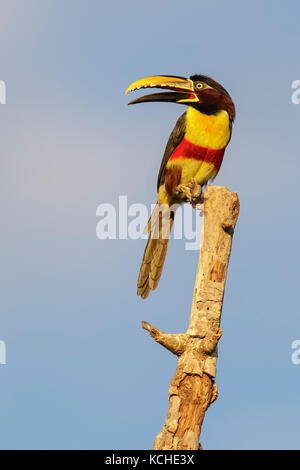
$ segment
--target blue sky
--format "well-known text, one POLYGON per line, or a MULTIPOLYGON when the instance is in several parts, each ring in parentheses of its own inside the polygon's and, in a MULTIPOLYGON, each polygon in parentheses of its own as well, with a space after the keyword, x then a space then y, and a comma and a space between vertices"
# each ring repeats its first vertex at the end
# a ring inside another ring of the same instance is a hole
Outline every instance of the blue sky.
POLYGON ((198 252, 184 250, 184 240, 172 240, 160 286, 145 302, 136 296, 136 279, 146 241, 96 239, 96 208, 101 202, 116 204, 119 195, 128 195, 128 202, 155 203, 156 175, 167 138, 184 107, 156 103, 128 108, 124 91, 131 82, 146 75, 169 74, 188 76, 195 73, 211 75, 229 90, 238 108, 232 138, 216 183, 238 192, 242 208, 233 243, 222 317, 223 336, 220 342, 217 380, 220 396, 207 412, 200 441, 205 449, 299 449, 300 367, 291 363, 291 343, 300 337, 300 317, 298 307, 299 269, 299 131, 300 105, 291 104, 291 82, 300 78, 298 55, 300 6, 298 2, 261 1, 161 2, 115 2, 63 0, 2 0, 0 10, 0 78, 7 84, 7 105, 0 105, 1 141, 0 201, 2 250, 0 275, 1 305, 0 339, 7 343, 7 364, 0 367, 0 447, 4 449, 57 448, 141 449, 150 448, 164 421, 168 405, 168 386, 176 366, 176 358, 152 341, 139 325, 143 319, 168 332, 184 332, 188 325, 198 252))

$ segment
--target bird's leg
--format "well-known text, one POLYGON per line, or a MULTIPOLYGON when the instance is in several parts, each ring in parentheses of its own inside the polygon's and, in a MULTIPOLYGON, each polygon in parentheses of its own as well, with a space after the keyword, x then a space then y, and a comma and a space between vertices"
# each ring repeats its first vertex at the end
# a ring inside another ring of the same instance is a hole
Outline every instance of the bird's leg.
POLYGON ((196 207, 202 204, 203 204, 203 197, 202 188, 193 178, 189 183, 185 184, 181 184, 177 186, 176 190, 176 194, 179 195, 184 195, 186 201, 190 202, 193 208, 198 208, 196 207))
POLYGON ((191 193, 191 203, 193 208, 196 209, 202 210, 204 201, 202 186, 197 183, 193 180, 191 184, 192 184, 191 193))

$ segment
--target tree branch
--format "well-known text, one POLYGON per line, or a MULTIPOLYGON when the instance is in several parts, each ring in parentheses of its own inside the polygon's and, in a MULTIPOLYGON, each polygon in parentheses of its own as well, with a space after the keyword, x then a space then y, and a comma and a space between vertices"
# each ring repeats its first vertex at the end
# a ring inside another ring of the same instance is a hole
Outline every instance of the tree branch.
MULTIPOLYGON (((192 450, 199 449, 199 439, 202 423, 207 409, 218 396, 217 388, 214 379, 216 375, 217 353, 217 345, 222 333, 220 326, 222 308, 227 270, 231 250, 232 238, 239 213, 239 201, 236 193, 232 193, 224 187, 208 186, 204 195, 204 218, 201 241, 199 262, 196 277, 189 327, 185 334, 166 334, 148 323, 143 321, 142 325, 156 341, 178 356, 178 364, 169 389, 169 408, 165 424, 155 440, 154 449, 165 450, 192 450)), ((187 193, 187 198, 195 208, 203 201, 203 197, 193 182, 193 188, 180 187, 180 191, 187 193)))

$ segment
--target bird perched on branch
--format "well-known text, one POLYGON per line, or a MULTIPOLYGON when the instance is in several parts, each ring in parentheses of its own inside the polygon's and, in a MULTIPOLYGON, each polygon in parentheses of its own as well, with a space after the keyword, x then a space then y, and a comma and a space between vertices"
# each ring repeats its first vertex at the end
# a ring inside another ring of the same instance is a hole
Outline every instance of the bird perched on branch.
POLYGON ((134 82, 127 88, 126 93, 143 88, 159 88, 171 91, 151 94, 136 99, 128 104, 159 101, 170 102, 188 105, 187 110, 178 120, 168 140, 160 168, 157 181, 158 201, 146 227, 145 231, 150 233, 139 274, 137 286, 137 294, 144 298, 148 296, 150 291, 157 287, 161 274, 168 246, 169 236, 173 223, 176 207, 188 197, 191 202, 193 198, 193 189, 196 185, 205 186, 208 181, 213 181, 218 173, 222 162, 225 149, 231 137, 232 126, 235 116, 235 106, 228 92, 217 82, 211 78, 203 75, 194 75, 189 78, 165 75, 147 77, 134 82))

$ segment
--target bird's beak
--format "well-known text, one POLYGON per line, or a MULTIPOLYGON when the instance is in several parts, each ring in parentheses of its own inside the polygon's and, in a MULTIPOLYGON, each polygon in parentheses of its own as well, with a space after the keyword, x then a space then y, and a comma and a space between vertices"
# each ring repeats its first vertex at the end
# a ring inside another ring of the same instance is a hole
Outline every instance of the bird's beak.
POLYGON ((156 93, 140 97, 128 103, 129 104, 134 104, 144 102, 149 102, 160 101, 187 104, 191 102, 199 101, 197 95, 194 91, 193 80, 182 77, 164 75, 166 76, 153 76, 144 78, 136 81, 128 87, 125 93, 126 94, 132 91, 144 88, 159 88, 173 91, 169 92, 156 93))

